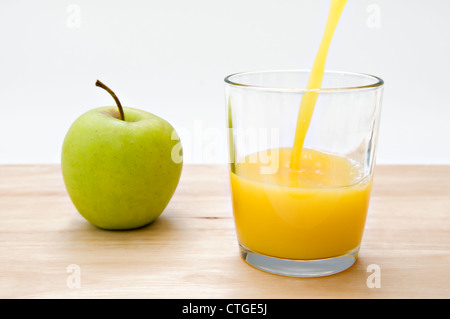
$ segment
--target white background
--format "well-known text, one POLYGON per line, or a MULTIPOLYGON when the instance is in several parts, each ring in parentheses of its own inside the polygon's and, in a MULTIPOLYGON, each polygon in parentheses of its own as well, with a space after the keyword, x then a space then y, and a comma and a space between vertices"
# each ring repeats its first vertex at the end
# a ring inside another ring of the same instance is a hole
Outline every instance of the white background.
MULTIPOLYGON (((0 5, 0 163, 59 163, 62 141, 71 123, 81 114, 94 107, 114 104, 110 96, 94 84, 98 78, 115 91, 124 105, 143 109, 167 119, 180 134, 183 143, 186 163, 207 163, 226 162, 226 138, 220 133, 225 126, 224 93, 223 78, 228 74, 243 71, 274 68, 310 68, 323 32, 330 0, 257 0, 75 1, 23 1, 1 0, 0 5)), ((393 163, 450 164, 450 0, 349 0, 335 35, 329 54, 327 69, 370 73, 381 77, 386 81, 377 163, 393 163)))

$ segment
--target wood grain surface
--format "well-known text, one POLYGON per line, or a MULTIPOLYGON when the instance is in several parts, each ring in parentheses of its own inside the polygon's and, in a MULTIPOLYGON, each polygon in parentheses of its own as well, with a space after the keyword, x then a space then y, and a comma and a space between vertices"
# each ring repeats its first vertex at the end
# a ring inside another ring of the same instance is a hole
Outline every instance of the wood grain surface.
POLYGON ((353 266, 342 273, 320 278, 292 278, 265 273, 246 264, 239 255, 232 216, 227 167, 218 165, 185 165, 178 189, 165 211, 155 222, 146 227, 131 231, 105 231, 92 226, 77 213, 67 194, 63 183, 59 165, 2 165, 0 171, 0 298, 280 298, 450 298, 450 166, 377 166, 371 203, 359 258, 353 266), (370 287, 371 264, 380 268, 380 287, 370 287), (73 286, 74 269, 79 272, 79 286, 73 286))

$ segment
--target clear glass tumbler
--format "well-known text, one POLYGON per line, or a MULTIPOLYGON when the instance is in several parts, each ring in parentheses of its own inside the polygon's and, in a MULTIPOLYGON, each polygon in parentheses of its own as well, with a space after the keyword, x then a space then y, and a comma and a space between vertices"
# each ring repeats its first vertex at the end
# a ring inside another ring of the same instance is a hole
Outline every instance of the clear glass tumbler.
POLYGON ((380 78, 371 75, 345 72, 325 72, 321 89, 305 90, 310 73, 304 70, 269 70, 233 74, 225 77, 227 113, 229 132, 230 177, 233 211, 237 237, 242 257, 248 264, 265 271, 281 275, 303 277, 313 277, 331 275, 342 271, 353 265, 357 258, 364 230, 372 185, 383 89, 384 83, 380 78), (299 116, 301 100, 312 96, 316 97, 310 122, 299 116), (306 133, 301 144, 295 134, 302 130, 306 133))

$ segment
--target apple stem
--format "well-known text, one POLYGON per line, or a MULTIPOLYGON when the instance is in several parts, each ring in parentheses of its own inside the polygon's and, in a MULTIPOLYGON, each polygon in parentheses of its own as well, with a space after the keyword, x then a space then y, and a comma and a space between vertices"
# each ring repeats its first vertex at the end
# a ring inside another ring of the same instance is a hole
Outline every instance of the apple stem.
POLYGON ((119 100, 115 94, 111 89, 101 82, 102 81, 97 80, 95 84, 95 85, 104 89, 109 93, 111 94, 115 101, 119 110, 120 117, 120 121, 121 120, 125 121, 125 118, 122 106, 119 100))

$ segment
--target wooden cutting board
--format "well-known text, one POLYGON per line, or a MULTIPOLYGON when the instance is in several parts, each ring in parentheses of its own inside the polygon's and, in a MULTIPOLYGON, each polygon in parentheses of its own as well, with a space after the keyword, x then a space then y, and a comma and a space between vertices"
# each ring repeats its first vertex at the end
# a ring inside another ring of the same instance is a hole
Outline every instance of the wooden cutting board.
POLYGON ((218 165, 185 165, 178 189, 165 211, 153 224, 141 229, 130 231, 105 231, 92 226, 77 213, 65 190, 59 165, 2 165, 0 171, 0 298, 337 298, 450 298, 450 166, 376 166, 374 188, 364 236, 358 261, 348 270, 332 276, 316 278, 292 278, 265 273, 246 264, 239 255, 232 216, 227 167, 218 165))

